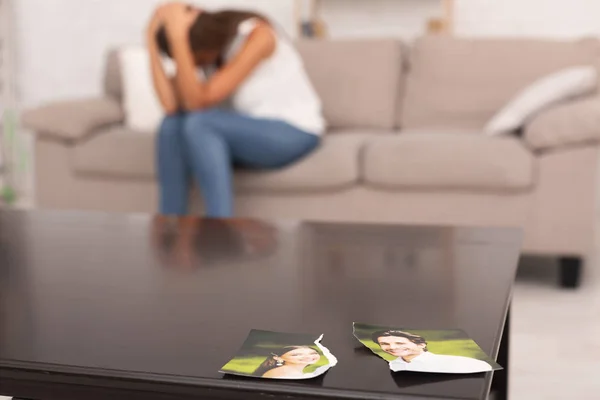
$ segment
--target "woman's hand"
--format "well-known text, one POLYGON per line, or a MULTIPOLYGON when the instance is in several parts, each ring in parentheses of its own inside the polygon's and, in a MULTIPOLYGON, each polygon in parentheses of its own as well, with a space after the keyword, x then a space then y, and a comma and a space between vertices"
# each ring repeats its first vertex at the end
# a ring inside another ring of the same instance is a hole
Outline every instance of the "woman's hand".
MULTIPOLYGON (((169 25, 168 23, 172 18, 179 23, 181 22, 181 17, 183 11, 193 9, 188 5, 181 2, 169 2, 158 7, 154 12, 147 29, 147 34, 151 37, 155 37, 155 36, 161 27, 169 25)), ((191 26, 192 21, 187 27, 191 26)), ((197 10, 195 14, 197 16, 197 10)))
POLYGON ((147 28, 147 34, 148 38, 154 40, 159 30, 164 24, 165 20, 164 19, 164 6, 159 6, 154 12, 151 18, 147 28))
POLYGON ((200 10, 184 3, 169 3, 165 9, 163 14, 168 36, 176 40, 188 39, 187 38, 190 28, 197 18, 200 12, 200 10))

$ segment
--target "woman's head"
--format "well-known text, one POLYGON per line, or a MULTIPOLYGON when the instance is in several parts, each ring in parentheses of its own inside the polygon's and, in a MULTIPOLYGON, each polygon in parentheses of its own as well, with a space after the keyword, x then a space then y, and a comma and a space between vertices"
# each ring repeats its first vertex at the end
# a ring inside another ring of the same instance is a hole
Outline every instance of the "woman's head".
POLYGON ((286 365, 311 365, 319 361, 320 355, 316 350, 310 347, 302 346, 290 346, 282 349, 278 352, 271 355, 277 361, 286 365))
MULTIPOLYGON (((190 12, 196 12, 197 16, 189 31, 189 42, 197 65, 204 65, 213 64, 217 62, 219 58, 226 50, 237 34, 239 24, 245 20, 252 18, 258 18, 266 21, 266 18, 256 13, 243 11, 227 10, 216 12, 210 12, 190 7, 190 12)), ((171 46, 165 30, 166 29, 162 28, 158 31, 156 39, 160 50, 169 57, 172 57, 171 46)))
POLYGON ((255 374, 262 376, 263 374, 272 369, 284 366, 308 366, 317 363, 321 357, 318 351, 308 346, 287 346, 272 352, 256 371, 255 374))

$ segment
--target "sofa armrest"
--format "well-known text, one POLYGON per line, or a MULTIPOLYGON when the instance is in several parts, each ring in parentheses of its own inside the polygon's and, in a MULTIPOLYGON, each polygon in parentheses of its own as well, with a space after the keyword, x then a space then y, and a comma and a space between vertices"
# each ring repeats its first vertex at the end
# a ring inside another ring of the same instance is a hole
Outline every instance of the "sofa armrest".
POLYGON ((562 147, 600 142, 600 97, 596 96, 574 101, 556 106, 542 112, 538 115, 525 127, 524 140, 533 150, 545 150, 562 147))
POLYGON ((116 100, 109 98, 91 98, 53 103, 25 112, 22 118, 22 123, 24 127, 36 132, 39 136, 68 141, 75 141, 85 138, 98 129, 123 122, 125 117, 122 107, 116 100))

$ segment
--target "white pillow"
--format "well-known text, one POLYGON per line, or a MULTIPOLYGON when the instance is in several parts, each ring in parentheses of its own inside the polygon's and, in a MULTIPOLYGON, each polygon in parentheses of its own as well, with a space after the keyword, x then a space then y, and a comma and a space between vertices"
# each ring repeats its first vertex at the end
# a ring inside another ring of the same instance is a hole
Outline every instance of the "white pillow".
MULTIPOLYGON (((144 46, 123 48, 119 52, 119 57, 123 90, 123 103, 126 120, 125 125, 129 128, 135 131, 147 133, 155 133, 159 127, 162 120, 165 114, 154 88, 151 72, 149 54, 144 46)), ((175 64, 172 60, 164 58, 162 63, 168 76, 174 76, 176 68, 175 64)))
POLYGON ((485 134, 491 136, 511 133, 525 125, 527 121, 541 111, 555 104, 574 97, 590 93, 596 89, 598 81, 598 74, 596 68, 592 66, 580 66, 566 69, 546 76, 533 83, 516 96, 499 112, 494 116, 484 129, 485 134))

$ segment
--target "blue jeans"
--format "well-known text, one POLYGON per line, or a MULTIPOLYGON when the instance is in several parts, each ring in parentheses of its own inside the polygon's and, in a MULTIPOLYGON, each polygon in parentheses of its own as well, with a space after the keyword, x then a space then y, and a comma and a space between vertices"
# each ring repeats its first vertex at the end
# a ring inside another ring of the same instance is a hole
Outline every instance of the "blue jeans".
POLYGON ((282 121, 252 118, 224 110, 213 109, 207 111, 184 113, 166 117, 161 125, 157 140, 157 168, 160 187, 160 212, 164 215, 185 215, 188 211, 188 191, 190 179, 194 177, 201 191, 205 204, 206 216, 213 218, 228 218, 233 216, 233 164, 256 169, 275 169, 284 167, 300 159, 315 149, 319 144, 319 137, 296 128, 282 121))

